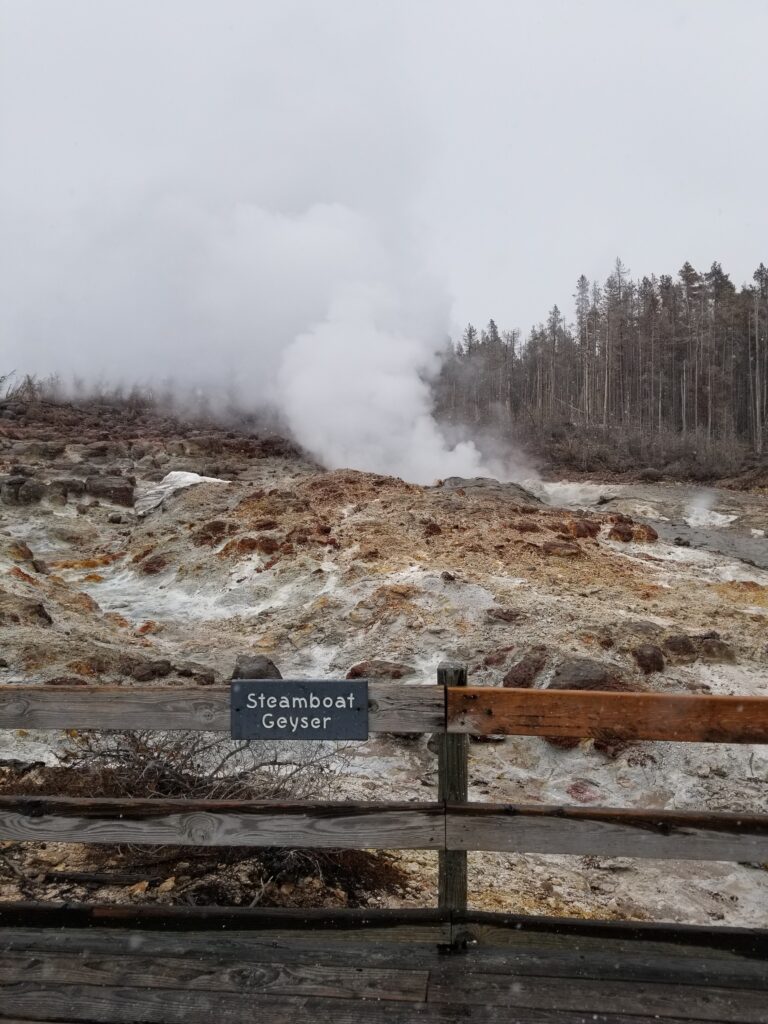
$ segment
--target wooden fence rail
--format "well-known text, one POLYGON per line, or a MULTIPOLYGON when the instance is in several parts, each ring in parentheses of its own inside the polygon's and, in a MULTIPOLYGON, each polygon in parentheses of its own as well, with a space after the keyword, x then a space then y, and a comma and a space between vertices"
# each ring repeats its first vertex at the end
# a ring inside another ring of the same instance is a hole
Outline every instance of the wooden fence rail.
POLYGON ((742 815, 677 811, 432 802, 416 804, 332 803, 279 803, 274 802, 0 796, 0 840, 226 846, 367 849, 436 849, 449 852, 492 851, 704 860, 768 862, 768 815, 742 815))
POLYGON ((502 734, 597 738, 608 735, 626 740, 659 740, 693 742, 768 744, 768 698, 762 697, 533 689, 503 689, 483 687, 468 687, 447 691, 447 726, 449 733, 502 734))
POLYGON ((318 803, 279 804, 270 802, 145 799, 92 799, 57 797, 0 797, 0 839, 92 843, 168 844, 172 845, 371 849, 443 849, 445 845, 445 816, 440 803, 318 803))
MULTIPOLYGON (((148 686, 56 686, 7 684, 0 689, 0 729, 41 729, 199 731, 230 732, 230 687, 208 687, 194 686, 183 688, 148 686)), ((430 733, 445 731, 445 687, 433 685, 408 685, 370 682, 369 687, 369 727, 372 732, 430 733)))
MULTIPOLYGON (((632 740, 768 744, 768 698, 763 697, 511 689, 458 686, 446 682, 442 685, 369 684, 369 719, 371 732, 491 734, 585 737, 609 736, 632 740)), ((181 689, 153 686, 58 686, 6 684, 0 690, 0 729, 163 730, 230 732, 230 696, 228 687, 196 687, 181 689)))

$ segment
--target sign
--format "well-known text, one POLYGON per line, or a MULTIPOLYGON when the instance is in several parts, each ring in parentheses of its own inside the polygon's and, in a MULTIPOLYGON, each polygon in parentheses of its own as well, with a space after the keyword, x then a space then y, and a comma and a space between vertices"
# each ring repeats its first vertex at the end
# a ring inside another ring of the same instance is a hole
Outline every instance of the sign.
POLYGON ((368 739, 368 680, 300 680, 233 680, 231 684, 231 734, 233 739, 316 740, 354 739, 363 740, 368 739))

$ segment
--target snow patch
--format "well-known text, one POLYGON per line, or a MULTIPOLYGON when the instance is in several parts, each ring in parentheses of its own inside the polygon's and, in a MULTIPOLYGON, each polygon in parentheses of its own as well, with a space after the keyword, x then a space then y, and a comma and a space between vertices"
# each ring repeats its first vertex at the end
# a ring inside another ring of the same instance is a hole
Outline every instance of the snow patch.
POLYGON ((724 527, 729 525, 739 517, 735 514, 722 514, 712 510, 700 508, 693 510, 689 515, 684 518, 684 522, 692 528, 715 527, 724 527))
POLYGON ((547 503, 557 507, 567 507, 584 508, 591 507, 597 504, 601 498, 608 498, 618 495, 619 489, 589 482, 525 480, 521 485, 547 503))
POLYGON ((173 471, 166 475, 160 483, 151 487, 136 501, 135 508, 136 514, 141 517, 162 504, 166 498, 185 488, 203 483, 226 484, 230 482, 219 478, 201 476, 195 472, 173 471))

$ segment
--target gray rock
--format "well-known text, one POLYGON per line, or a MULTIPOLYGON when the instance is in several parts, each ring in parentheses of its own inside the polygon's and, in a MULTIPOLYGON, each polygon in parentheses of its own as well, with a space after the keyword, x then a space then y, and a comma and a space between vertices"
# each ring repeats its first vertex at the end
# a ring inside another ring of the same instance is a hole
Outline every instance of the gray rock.
POLYGON ((571 657, 563 660, 556 670, 550 688, 555 689, 592 690, 616 690, 623 691, 635 689, 623 679, 620 666, 587 658, 571 657))
POLYGON ((210 685, 214 684, 216 680, 214 671, 205 666, 195 662, 186 662, 176 666, 174 670, 177 675, 184 678, 191 678, 196 684, 203 685, 210 685))
POLYGON ((651 644, 642 644, 634 649, 632 653, 640 669, 646 674, 650 674, 656 672, 663 672, 665 667, 665 661, 663 653, 661 649, 655 645, 651 644))
POLYGON ((516 662, 503 678, 502 686, 506 688, 529 688, 533 686, 537 678, 547 665, 547 649, 542 645, 537 645, 526 651, 522 658, 516 662))
POLYGON ((40 481, 28 479, 18 488, 17 498, 18 504, 22 505, 37 504, 46 497, 48 488, 46 484, 40 481))
POLYGON ((57 442, 34 440, 27 441, 16 441, 12 446, 11 451, 14 456, 29 457, 35 459, 51 459, 56 458, 63 454, 66 449, 66 444, 62 442, 57 442))
POLYGON ((346 679, 400 679, 414 674, 414 668, 404 663, 394 662, 383 660, 366 660, 355 665, 347 672, 346 679))
POLYGON ((172 670, 172 666, 170 661, 166 659, 157 659, 159 660, 138 662, 133 667, 131 673, 132 677, 137 681, 142 682, 146 682, 169 675, 172 670))
POLYGON ((245 654, 237 656, 231 679, 283 679, 280 671, 271 659, 263 655, 245 654))
POLYGON ((10 505, 14 505, 18 504, 18 493, 21 486, 26 483, 27 477, 16 474, 0 478, 0 499, 4 503, 10 505))
POLYGON ((437 484, 440 490, 451 492, 462 491, 469 494, 477 494, 503 498, 517 503, 521 502, 528 505, 542 506, 543 502, 532 493, 516 483, 508 482, 504 483, 492 478, 478 477, 472 478, 450 477, 437 484))
POLYGON ((32 599, 9 594, 0 594, 0 626, 28 625, 33 626, 50 626, 53 621, 45 606, 40 602, 32 599))
POLYGON ((18 538, 14 538, 9 541, 0 544, 0 551, 15 562, 28 563, 33 561, 34 555, 28 544, 24 541, 18 538))
POLYGON ((134 487, 126 478, 118 476, 89 476, 85 482, 86 492, 94 497, 131 508, 134 503, 134 487))
POLYGON ((48 488, 48 497, 51 502, 58 505, 62 505, 66 504, 69 497, 82 496, 85 491, 85 483, 81 480, 65 478, 52 480, 48 488))

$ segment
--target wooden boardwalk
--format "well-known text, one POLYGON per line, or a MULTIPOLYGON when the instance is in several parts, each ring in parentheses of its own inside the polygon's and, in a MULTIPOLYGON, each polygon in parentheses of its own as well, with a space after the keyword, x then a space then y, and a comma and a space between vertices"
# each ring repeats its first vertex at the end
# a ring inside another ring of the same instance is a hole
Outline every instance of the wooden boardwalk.
POLYGON ((391 927, 353 928, 337 927, 294 930, 216 926, 212 918, 204 930, 178 930, 179 920, 166 929, 160 914, 137 929, 129 919, 93 927, 0 927, 0 1021, 190 1024, 351 1024, 359 1022, 504 1022, 508 1024, 647 1024, 657 1021, 768 1023, 768 962, 765 957, 766 934, 724 929, 635 928, 576 921, 562 930, 547 922, 497 925, 497 915, 479 915, 467 925, 482 941, 455 952, 434 942, 446 931, 434 914, 404 925, 393 915, 391 927))

